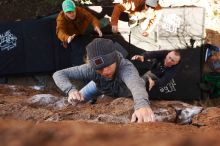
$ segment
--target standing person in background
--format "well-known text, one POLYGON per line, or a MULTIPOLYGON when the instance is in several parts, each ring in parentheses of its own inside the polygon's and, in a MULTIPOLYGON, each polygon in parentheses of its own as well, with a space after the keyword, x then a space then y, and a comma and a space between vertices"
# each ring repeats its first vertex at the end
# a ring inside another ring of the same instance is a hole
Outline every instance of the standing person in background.
POLYGON ((117 33, 118 31, 118 23, 119 17, 122 12, 126 12, 129 13, 129 22, 135 22, 135 24, 128 23, 131 28, 140 24, 141 28, 141 31, 138 31, 144 36, 148 36, 150 33, 154 28, 161 16, 161 7, 158 3, 158 0, 124 0, 120 3, 115 5, 114 8, 111 18, 112 31, 113 33, 117 33))
POLYGON ((220 63, 219 48, 217 46, 213 45, 211 41, 209 40, 208 39, 204 46, 205 50, 205 61, 203 69, 203 73, 206 74, 212 72, 218 72, 219 74, 220 70, 220 63))
POLYGON ((117 24, 120 13, 126 10, 130 10, 129 13, 129 20, 128 24, 130 28, 130 35, 129 40, 133 47, 126 51, 130 52, 129 53, 130 58, 131 57, 136 54, 140 54, 140 53, 145 51, 146 50, 140 48, 149 48, 149 44, 153 44, 155 43, 154 39, 158 37, 157 36, 156 33, 152 33, 155 29, 156 26, 161 18, 162 10, 161 6, 158 4, 158 0, 146 0, 142 1, 138 0, 138 2, 136 1, 130 1, 130 3, 122 3, 115 5, 112 15, 111 23, 113 32, 118 32, 118 24, 117 24), (125 6, 129 7, 125 10, 125 6), (134 7, 137 5, 139 7, 134 7))
POLYGON ((77 6, 75 4, 72 0, 64 0, 62 4, 62 8, 63 10, 59 13, 57 18, 56 20, 57 24, 56 29, 56 33, 60 41, 62 41, 63 45, 64 48, 68 48, 68 44, 70 44, 72 52, 72 58, 76 58, 77 56, 77 59, 73 60, 72 63, 73 65, 77 65, 82 63, 83 61, 83 56, 85 52, 84 46, 87 44, 85 39, 84 41, 82 37, 81 39, 80 36, 90 31, 91 33, 91 25, 94 29, 94 31, 98 33, 99 37, 102 37, 102 32, 100 29, 100 23, 98 19, 85 9, 77 6))
POLYGON ((139 19, 141 19, 142 16, 143 18, 144 22, 141 22, 140 26, 143 31, 142 34, 143 36, 147 37, 154 29, 159 20, 160 20, 162 12, 161 11, 162 8, 161 7, 158 3, 159 0, 146 0, 146 7, 144 11, 142 13, 139 19))
POLYGON ((126 12, 130 14, 134 14, 136 12, 140 12, 145 9, 145 0, 121 0, 121 2, 115 5, 112 13, 111 19, 112 31, 113 33, 117 33, 118 31, 118 21, 120 16, 122 12, 126 12))
POLYGON ((132 23, 132 21, 136 23, 129 26, 131 26, 131 33, 139 38, 144 40, 146 38, 143 38, 149 36, 149 35, 154 29, 156 25, 159 21, 161 17, 162 11, 161 11, 162 9, 158 2, 160 0, 146 0, 145 3, 145 8, 141 13, 137 13, 137 15, 130 18, 132 23), (144 36, 142 39, 141 36, 144 36))

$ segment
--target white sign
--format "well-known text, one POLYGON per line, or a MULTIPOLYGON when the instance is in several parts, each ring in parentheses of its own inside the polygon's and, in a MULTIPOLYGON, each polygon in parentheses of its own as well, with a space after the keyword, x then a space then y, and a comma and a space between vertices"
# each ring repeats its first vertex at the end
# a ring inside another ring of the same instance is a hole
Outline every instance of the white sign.
POLYGON ((9 30, 5 32, 6 33, 0 34, 0 47, 1 51, 5 51, 5 50, 9 51, 17 46, 17 37, 10 32, 10 30, 9 30))
POLYGON ((176 84, 174 79, 172 79, 166 86, 162 87, 160 87, 160 92, 163 93, 167 94, 168 93, 175 92, 176 90, 175 86, 176 84))
POLYGON ((165 16, 167 17, 163 17, 163 21, 164 23, 162 24, 162 28, 169 32, 173 33, 177 33, 177 29, 180 28, 181 23, 181 19, 178 15, 174 14, 169 14, 167 15, 165 16))

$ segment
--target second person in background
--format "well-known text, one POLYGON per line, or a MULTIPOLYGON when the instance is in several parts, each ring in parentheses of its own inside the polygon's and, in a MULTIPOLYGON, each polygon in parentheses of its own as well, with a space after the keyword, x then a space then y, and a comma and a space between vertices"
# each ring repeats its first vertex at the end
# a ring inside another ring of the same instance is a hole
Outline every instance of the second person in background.
MULTIPOLYGON (((84 35, 88 32, 92 32, 93 30, 98 33, 99 37, 102 37, 102 32, 100 28, 101 27, 106 27, 104 26, 100 26, 100 21, 88 11, 85 9, 81 7, 76 6, 74 2, 71 0, 64 0, 62 4, 62 10, 58 15, 56 20, 57 24, 56 29, 56 33, 59 39, 63 44, 63 47, 66 48, 70 47, 72 51, 72 56, 70 57, 74 60, 72 60, 72 65, 78 65, 83 63, 83 56, 85 52, 85 47, 90 40, 78 37, 84 35)), ((102 24, 106 24, 108 23, 104 23, 102 24)))
POLYGON ((117 33, 118 31, 118 23, 119 17, 122 12, 126 12, 129 13, 129 24, 130 28, 137 26, 140 26, 141 30, 142 31, 138 31, 144 36, 148 36, 151 32, 154 29, 155 25, 159 19, 161 14, 161 7, 158 2, 158 0, 122 0, 120 3, 115 5, 114 8, 111 18, 112 31, 113 33, 117 33))
POLYGON ((114 6, 114 7, 111 18, 112 31, 113 33, 117 33, 118 31, 118 21, 120 16, 122 12, 126 12, 130 14, 134 14, 136 12, 140 12, 145 9, 145 0, 120 0, 120 2, 114 6))

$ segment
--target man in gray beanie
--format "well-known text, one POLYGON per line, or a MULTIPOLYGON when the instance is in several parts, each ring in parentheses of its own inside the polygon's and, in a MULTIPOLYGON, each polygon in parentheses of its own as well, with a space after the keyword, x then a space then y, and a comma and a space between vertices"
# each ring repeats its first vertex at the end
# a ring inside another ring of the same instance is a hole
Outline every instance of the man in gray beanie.
POLYGON ((119 46, 111 40, 102 38, 97 38, 90 42, 86 47, 88 58, 88 63, 80 66, 77 66, 61 70, 54 73, 53 78, 57 86, 64 92, 68 95, 68 102, 71 103, 78 101, 87 101, 94 97, 102 94, 107 95, 113 97, 124 97, 133 96, 134 102, 134 108, 135 110, 132 116, 131 122, 136 122, 140 123, 145 122, 151 122, 155 120, 154 114, 150 107, 150 103, 148 98, 148 94, 145 88, 145 84, 144 80, 140 77, 138 72, 132 63, 126 59, 123 58, 122 54, 115 49, 119 46), (91 81, 79 91, 77 89, 75 85, 70 82, 70 79, 77 80, 84 80, 91 81))

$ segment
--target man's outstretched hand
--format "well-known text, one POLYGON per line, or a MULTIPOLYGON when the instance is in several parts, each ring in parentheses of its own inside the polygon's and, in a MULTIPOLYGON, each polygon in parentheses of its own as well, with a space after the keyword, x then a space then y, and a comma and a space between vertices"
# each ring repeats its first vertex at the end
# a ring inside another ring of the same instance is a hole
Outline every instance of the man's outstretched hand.
POLYGON ((112 28, 112 32, 114 33, 118 33, 118 26, 117 25, 113 25, 112 28))
POLYGON ((69 36, 66 42, 62 42, 62 44, 64 48, 68 48, 68 44, 72 42, 71 41, 75 38, 76 35, 74 34, 71 36, 69 36))
POLYGON ((103 36, 102 32, 99 27, 95 27, 94 30, 98 33, 99 37, 102 37, 103 36))
POLYGON ((152 80, 153 79, 149 77, 148 79, 149 85, 149 91, 152 89, 155 84, 155 82, 156 81, 152 80))
POLYGON ((153 112, 150 107, 145 107, 141 108, 137 110, 136 109, 134 113, 133 113, 131 121, 132 123, 137 121, 137 123, 150 122, 154 122, 155 120, 155 116, 153 112))
POLYGON ((68 94, 68 103, 73 104, 71 103, 77 102, 84 101, 84 98, 79 91, 70 91, 68 94))
POLYGON ((68 37, 67 42, 68 44, 74 39, 76 35, 74 33, 73 35, 68 37))
POLYGON ((144 56, 140 55, 134 55, 131 59, 131 60, 135 60, 139 61, 144 62, 144 56))

